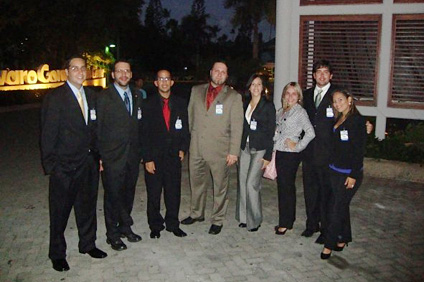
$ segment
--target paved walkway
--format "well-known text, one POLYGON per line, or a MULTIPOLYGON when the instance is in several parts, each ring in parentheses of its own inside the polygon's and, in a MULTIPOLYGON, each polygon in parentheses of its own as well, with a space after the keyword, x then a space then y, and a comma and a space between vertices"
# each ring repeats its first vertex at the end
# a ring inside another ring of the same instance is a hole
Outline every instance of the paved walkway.
MULTIPOLYGON (((283 236, 274 236, 273 227, 278 221, 275 182, 265 180, 263 190, 264 222, 258 232, 250 233, 240 228, 235 220, 236 177, 234 169, 231 181, 230 202, 226 221, 221 234, 214 236, 207 233, 210 224, 206 221, 189 226, 182 226, 188 237, 178 238, 165 231, 159 240, 150 239, 146 216, 146 194, 143 176, 138 182, 134 213, 135 225, 133 229, 144 237, 140 243, 128 243, 128 250, 120 252, 113 251, 105 242, 105 230, 103 212, 103 189, 100 188, 98 207, 98 234, 97 246, 108 253, 108 258, 101 260, 95 260, 86 255, 79 254, 77 247, 77 232, 74 217, 70 218, 66 233, 70 271, 62 273, 54 271, 48 258, 48 178, 42 174, 38 145, 38 110, 31 109, 0 114, 0 281, 250 281, 424 281, 424 189, 423 184, 371 178, 366 178, 351 206, 354 240, 343 252, 334 254, 328 262, 320 260, 319 255, 322 247, 314 243, 315 237, 309 239, 299 236, 304 227, 305 213, 301 177, 297 177, 297 220, 292 231, 283 236)), ((190 193, 185 165, 183 176, 182 200, 180 217, 184 218, 188 214, 190 193)), ((208 213, 211 208, 211 193, 208 194, 208 213)))

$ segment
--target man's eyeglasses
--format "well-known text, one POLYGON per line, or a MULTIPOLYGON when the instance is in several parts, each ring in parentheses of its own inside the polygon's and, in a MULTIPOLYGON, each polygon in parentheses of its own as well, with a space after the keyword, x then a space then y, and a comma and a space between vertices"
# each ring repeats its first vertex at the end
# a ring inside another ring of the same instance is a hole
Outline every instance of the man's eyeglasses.
POLYGON ((160 81, 170 81, 173 79, 170 77, 158 77, 157 80, 160 81))
POLYGON ((118 69, 113 72, 120 74, 125 74, 123 73, 128 74, 132 71, 129 69, 118 69))
POLYGON ((86 72, 87 70, 88 69, 84 66, 82 67, 74 66, 70 66, 69 69, 70 71, 75 72, 81 71, 82 72, 86 72))

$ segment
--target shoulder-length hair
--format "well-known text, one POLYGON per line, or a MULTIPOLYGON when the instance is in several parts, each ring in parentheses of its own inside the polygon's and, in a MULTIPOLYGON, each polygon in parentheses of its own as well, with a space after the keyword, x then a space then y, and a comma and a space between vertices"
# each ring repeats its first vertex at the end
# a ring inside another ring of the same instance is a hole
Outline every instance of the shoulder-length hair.
POLYGON ((298 103, 301 105, 303 105, 303 93, 300 86, 297 82, 289 82, 283 89, 281 98, 281 102, 283 109, 286 109, 288 106, 288 104, 284 97, 285 97, 285 94, 290 86, 294 88, 298 95, 299 99, 298 103))
POLYGON ((269 96, 267 92, 268 90, 268 82, 266 78, 260 74, 254 73, 255 74, 251 75, 246 84, 245 98, 250 99, 251 94, 250 92, 250 88, 253 82, 256 78, 259 78, 261 80, 263 87, 261 94, 261 96, 267 98, 265 99, 269 99, 269 96))
MULTIPOLYGON (((359 112, 356 107, 355 102, 354 103, 355 99, 354 97, 348 90, 344 89, 337 89, 334 91, 333 92, 331 97, 332 101, 332 105, 333 103, 333 98, 336 93, 340 93, 346 97, 346 99, 351 98, 351 102, 349 105, 349 110, 346 116, 346 118, 353 114, 357 113, 359 112)), ((336 111, 333 104, 333 110, 335 113, 335 119, 336 121, 341 118, 342 114, 342 113, 336 111)))

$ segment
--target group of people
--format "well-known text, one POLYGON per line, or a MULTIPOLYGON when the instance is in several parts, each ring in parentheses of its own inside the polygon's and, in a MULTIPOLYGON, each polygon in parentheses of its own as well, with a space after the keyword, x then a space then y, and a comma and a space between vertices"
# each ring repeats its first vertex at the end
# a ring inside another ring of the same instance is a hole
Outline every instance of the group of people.
POLYGON ((299 84, 292 82, 286 85, 282 94, 282 108, 276 112, 274 104, 265 95, 266 81, 261 75, 253 74, 247 84, 248 92, 245 99, 236 91, 227 85, 228 68, 225 62, 215 61, 210 71, 210 82, 193 87, 189 103, 172 93, 173 79, 169 70, 159 70, 154 81, 157 91, 148 95, 147 99, 129 85, 132 75, 130 62, 123 60, 116 61, 111 72, 113 84, 98 94, 83 86, 87 69, 85 59, 75 55, 66 62, 65 69, 68 79, 64 84, 45 96, 41 112, 41 143, 42 163, 46 174, 50 176, 49 191, 50 237, 49 256, 56 271, 67 271, 65 229, 73 206, 75 214, 79 239, 79 252, 100 259, 108 255, 95 246, 97 223, 96 209, 100 173, 104 189, 104 211, 107 242, 113 250, 120 251, 128 248, 122 239, 126 238, 130 242, 138 242, 143 239, 133 231, 132 211, 140 163, 144 164, 144 172, 147 194, 147 215, 151 239, 158 239, 164 228, 178 237, 188 236, 179 226, 205 221, 207 190, 213 187, 213 208, 210 217, 210 234, 216 235, 221 232, 227 209, 230 167, 238 162, 238 183, 236 217, 240 227, 252 232, 258 231, 262 223, 261 182, 263 171, 270 162, 274 151, 277 173, 279 222, 275 229, 275 234, 282 235, 292 228, 295 220, 296 193, 295 182, 297 169, 302 161, 307 217, 306 229, 301 236, 309 237, 320 230, 319 243, 325 243, 321 258, 329 258, 333 249, 340 252, 351 239, 349 212, 349 203, 361 183, 365 138, 365 122, 356 109, 352 95, 343 90, 336 90, 331 83, 332 69, 328 61, 319 61, 314 66, 315 89, 307 89, 303 97, 299 84), (188 159, 191 195, 190 214, 180 222, 179 215, 181 192, 181 166, 188 152, 188 159), (162 190, 166 209, 164 217, 160 212, 162 190))

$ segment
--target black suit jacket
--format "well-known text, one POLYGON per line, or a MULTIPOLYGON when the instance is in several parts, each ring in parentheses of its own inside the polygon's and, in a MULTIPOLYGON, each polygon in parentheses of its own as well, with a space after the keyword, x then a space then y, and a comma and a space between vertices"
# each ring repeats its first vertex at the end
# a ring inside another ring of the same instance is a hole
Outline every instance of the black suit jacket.
MULTIPOLYGON (((276 111, 273 102, 269 101, 263 97, 261 97, 260 101, 253 112, 251 117, 251 121, 255 120, 257 122, 257 126, 256 130, 252 130, 245 117, 244 120, 242 138, 241 145, 241 149, 244 150, 247 142, 247 138, 249 135, 249 147, 253 149, 260 150, 266 150, 264 157, 265 160, 271 160, 273 147, 273 137, 275 133, 276 121, 276 111)), ((250 102, 250 99, 244 103, 243 107, 245 114, 247 109, 250 102)))
POLYGON ((143 111, 144 115, 142 125, 144 137, 143 144, 143 158, 144 162, 154 161, 160 154, 168 154, 171 156, 178 156, 179 151, 183 151, 186 153, 189 147, 190 137, 188 122, 188 118, 187 105, 186 101, 179 97, 171 93, 169 100, 169 104, 171 113, 170 118, 170 126, 168 132, 163 115, 162 106, 163 104, 162 99, 159 93, 155 93, 154 95, 150 95, 143 104, 143 111), (181 120, 182 124, 182 129, 177 129, 176 125, 177 119, 181 120))
POLYGON ((333 117, 327 117, 327 108, 332 107, 332 95, 336 88, 332 83, 330 87, 323 98, 318 108, 315 108, 314 97, 314 92, 315 86, 303 92, 304 100, 303 98, 304 105, 303 105, 308 114, 310 121, 314 128, 316 136, 308 145, 306 149, 302 152, 303 160, 311 161, 316 165, 328 165, 331 152, 332 129, 335 121, 333 117))
POLYGON ((88 105, 87 113, 88 117, 88 124, 85 123, 80 107, 76 98, 68 84, 64 83, 63 85, 55 89, 44 97, 41 112, 41 144, 42 162, 45 173, 50 174, 56 171, 69 172, 77 170, 85 161, 88 155, 95 152, 95 120, 90 119, 95 116, 90 114, 90 109, 96 109, 95 97, 95 93, 88 88, 84 88, 88 105))
POLYGON ((141 148, 140 144, 141 133, 139 137, 139 124, 142 118, 141 105, 142 99, 138 97, 138 92, 132 89, 131 90, 133 101, 132 113, 130 115, 127 110, 124 102, 113 84, 108 88, 98 94, 97 105, 97 139, 98 149, 105 169, 123 170, 126 163, 137 166, 141 158, 141 148))

